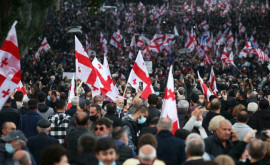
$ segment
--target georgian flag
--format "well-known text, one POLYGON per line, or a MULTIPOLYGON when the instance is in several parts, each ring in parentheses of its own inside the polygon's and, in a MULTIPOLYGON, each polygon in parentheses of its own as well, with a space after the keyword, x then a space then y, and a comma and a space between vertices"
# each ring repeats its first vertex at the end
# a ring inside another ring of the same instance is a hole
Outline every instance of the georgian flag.
POLYGON ((119 29, 117 32, 114 32, 112 38, 111 36, 110 44, 114 46, 116 48, 122 50, 121 41, 123 38, 122 34, 121 33, 119 29))
POLYGON ((42 42, 42 43, 37 52, 36 52, 34 57, 36 58, 34 59, 39 59, 40 54, 43 53, 47 52, 51 47, 50 46, 47 41, 46 36, 43 41, 42 42))
POLYGON ((214 94, 216 95, 218 91, 217 89, 216 82, 216 78, 214 72, 213 67, 211 67, 211 71, 210 76, 208 83, 210 89, 213 93, 214 94))
POLYGON ((107 54, 108 53, 107 42, 107 41, 104 36, 102 32, 100 34, 101 51, 102 54, 107 54))
POLYGON ((205 30, 208 30, 209 29, 209 25, 205 19, 199 26, 201 28, 205 30))
POLYGON ((132 69, 131 71, 127 82, 131 85, 131 87, 135 88, 136 92, 137 92, 140 82, 143 82, 143 91, 141 95, 141 97, 145 99, 146 100, 148 100, 148 96, 152 93, 154 93, 154 90, 152 85, 151 78, 150 78, 145 64, 140 50, 139 50, 138 54, 132 69))
POLYGON ((188 10, 189 8, 189 6, 186 1, 183 6, 184 10, 188 10))
POLYGON ((179 122, 177 112, 176 101, 174 89, 174 80, 172 71, 173 67, 172 64, 170 67, 167 84, 165 91, 164 99, 162 107, 161 116, 161 118, 167 118, 171 119, 173 124, 172 129, 172 134, 174 134, 176 130, 180 128, 179 126, 179 122))
POLYGON ((15 89, 17 87, 18 87, 19 83, 21 80, 21 71, 20 60, 18 44, 16 31, 15 27, 17 23, 17 21, 15 21, 12 26, 9 32, 8 33, 7 37, 2 46, 0 50, 0 102, 0 109, 3 109, 2 108, 9 96, 15 89))
POLYGON ((186 33, 188 34, 187 37, 187 42, 185 43, 185 47, 186 49, 190 49, 192 52, 196 46, 197 43, 196 38, 195 32, 193 32, 193 28, 190 33, 186 33))
POLYGON ((239 26, 239 33, 243 34, 244 32, 245 34, 246 29, 240 21, 239 26))
POLYGON ((71 101, 74 96, 75 98, 75 83, 74 74, 72 77, 71 84, 69 90, 68 102, 67 109, 68 111, 72 106, 71 101))
POLYGON ((147 46, 150 42, 150 40, 143 35, 140 35, 138 40, 137 43, 137 47, 140 49, 144 48, 145 46, 146 48, 146 44, 147 46))
POLYGON ((209 89, 203 80, 200 76, 199 71, 197 72, 201 87, 203 91, 203 92, 206 97, 207 102, 209 102, 209 98, 212 94, 213 96, 213 94, 209 89))

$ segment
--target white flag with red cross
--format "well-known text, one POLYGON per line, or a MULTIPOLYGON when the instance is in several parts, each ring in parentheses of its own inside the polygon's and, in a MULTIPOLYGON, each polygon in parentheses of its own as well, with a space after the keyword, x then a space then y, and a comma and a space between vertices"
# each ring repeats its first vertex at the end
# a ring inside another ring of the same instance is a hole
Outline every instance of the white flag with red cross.
POLYGON ((23 93, 23 100, 29 99, 28 98, 28 97, 25 89, 21 81, 20 81, 18 85, 15 90, 16 92, 19 91, 23 93))
POLYGON ((42 43, 37 52, 36 52, 34 57, 36 58, 34 59, 39 59, 41 53, 45 53, 46 52, 51 48, 47 41, 46 36, 43 41, 42 42, 42 43))
POLYGON ((72 77, 71 84, 69 89, 69 93, 68 100, 67 110, 71 108, 72 106, 71 101, 74 96, 75 98, 75 83, 74 74, 72 77))
POLYGON ((119 94, 118 88, 117 88, 115 83, 112 79, 112 78, 108 62, 106 57, 104 54, 104 59, 103 63, 104 69, 107 75, 110 76, 107 78, 112 80, 111 83, 111 87, 112 91, 118 94, 119 94))
POLYGON ((15 21, 12 26, 9 32, 8 33, 7 37, 2 46, 0 50, 0 62, 1 60, 0 67, 0 110, 9 97, 9 96, 15 89, 19 84, 21 80, 21 71, 20 60, 18 44, 16 31, 15 27, 17 23, 17 21, 15 21))
POLYGON ((114 101, 116 101, 116 99, 121 97, 122 99, 122 96, 120 96, 119 91, 115 92, 115 88, 117 89, 114 82, 113 81, 110 75, 108 75, 105 68, 97 59, 98 58, 94 58, 93 63, 92 61, 94 68, 95 66, 96 73, 101 84, 100 85, 100 89, 101 93, 105 95, 114 101))
POLYGON ((128 81, 132 87, 136 89, 137 92, 140 83, 142 82, 143 84, 143 91, 141 95, 141 97, 147 100, 149 95, 152 93, 154 93, 154 90, 145 64, 142 56, 141 51, 139 51, 135 62, 129 76, 128 81))
POLYGON ((81 43, 75 35, 75 50, 76 68, 76 74, 78 78, 87 84, 93 86, 98 86, 97 76, 94 68, 93 65, 88 56, 87 53, 83 47, 81 43))
POLYGON ((217 96, 217 92, 218 92, 216 84, 216 78, 214 72, 213 67, 211 67, 211 71, 210 76, 208 82, 209 87, 210 89, 213 93, 213 94, 217 96))
POLYGON ((177 112, 176 101, 174 89, 174 80, 172 72, 173 67, 171 66, 170 65, 170 69, 168 77, 167 85, 165 91, 164 99, 162 107, 161 116, 163 118, 169 118, 171 119, 173 124, 172 133, 174 134, 176 130, 180 128, 179 125, 178 117, 177 112))
POLYGON ((121 41, 123 38, 122 34, 121 33, 119 29, 117 32, 114 32, 112 38, 111 36, 110 44, 114 46, 116 48, 122 50, 121 41))
POLYGON ((104 36, 102 32, 100 34, 101 51, 102 54, 107 54, 108 53, 107 42, 107 41, 104 36))
POLYGON ((213 96, 213 94, 209 89, 206 84, 200 76, 199 72, 197 72, 200 83, 202 89, 204 94, 206 97, 207 102, 209 102, 209 98, 212 94, 213 96))

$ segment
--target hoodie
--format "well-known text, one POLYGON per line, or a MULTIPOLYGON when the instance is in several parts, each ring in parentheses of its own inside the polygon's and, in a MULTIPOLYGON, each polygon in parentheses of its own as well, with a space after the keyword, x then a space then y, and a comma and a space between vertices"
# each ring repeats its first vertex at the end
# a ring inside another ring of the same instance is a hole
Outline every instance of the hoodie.
POLYGON ((48 119, 48 117, 52 116, 54 114, 54 110, 50 107, 47 105, 43 103, 41 103, 38 105, 38 109, 37 113, 43 117, 44 119, 48 119))

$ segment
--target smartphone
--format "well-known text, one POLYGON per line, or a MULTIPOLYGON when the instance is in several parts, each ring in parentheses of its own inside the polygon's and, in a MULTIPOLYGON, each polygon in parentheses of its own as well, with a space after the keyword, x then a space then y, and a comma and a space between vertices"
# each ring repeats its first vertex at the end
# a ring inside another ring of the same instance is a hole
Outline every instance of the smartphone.
POLYGON ((125 98, 124 100, 124 106, 128 105, 127 104, 127 100, 125 98))
POLYGON ((142 92, 143 90, 143 82, 139 82, 139 88, 142 92))

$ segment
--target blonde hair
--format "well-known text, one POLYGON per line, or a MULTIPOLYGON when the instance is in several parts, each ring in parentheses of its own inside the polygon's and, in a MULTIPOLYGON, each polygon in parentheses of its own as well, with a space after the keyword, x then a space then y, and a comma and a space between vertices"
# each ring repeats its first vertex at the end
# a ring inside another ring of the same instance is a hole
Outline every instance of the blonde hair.
POLYGON ((235 165, 234 161, 233 160, 230 156, 226 155, 219 155, 219 156, 215 158, 215 162, 219 165, 235 165))

